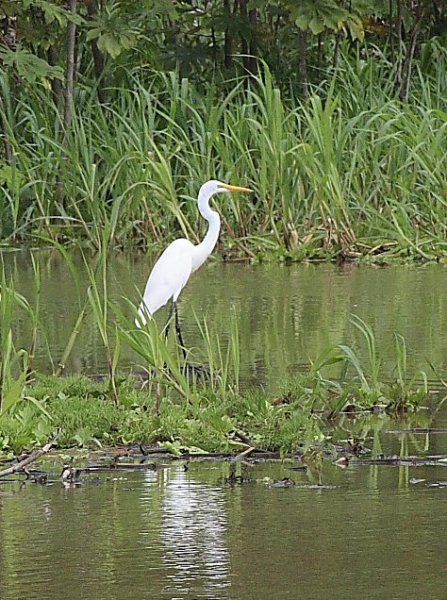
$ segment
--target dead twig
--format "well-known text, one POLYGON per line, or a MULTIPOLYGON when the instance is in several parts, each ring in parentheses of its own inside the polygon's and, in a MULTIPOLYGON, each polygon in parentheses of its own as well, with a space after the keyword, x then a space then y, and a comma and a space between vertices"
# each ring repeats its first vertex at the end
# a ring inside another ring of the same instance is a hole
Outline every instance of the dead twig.
POLYGON ((231 460, 235 461, 233 462, 242 461, 253 453, 256 449, 255 447, 250 447, 245 450, 237 455, 231 460))
POLYGON ((20 471, 24 469, 28 465, 50 451, 59 436, 59 431, 53 439, 49 441, 46 445, 32 453, 22 460, 16 463, 10 467, 1 471, 0 472, 0 477, 4 477, 20 471))

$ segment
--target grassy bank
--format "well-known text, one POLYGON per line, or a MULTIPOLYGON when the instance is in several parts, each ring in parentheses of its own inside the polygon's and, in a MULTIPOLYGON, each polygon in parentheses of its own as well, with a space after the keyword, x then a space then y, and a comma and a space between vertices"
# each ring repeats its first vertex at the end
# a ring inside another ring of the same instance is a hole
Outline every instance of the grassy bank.
MULTIPOLYGON (((230 322, 226 349, 211 334, 205 321, 200 323, 204 361, 210 371, 205 381, 190 380, 183 372, 183 361, 151 323, 147 330, 136 330, 133 321, 135 307, 125 301, 119 305, 110 300, 110 276, 107 259, 110 249, 160 247, 181 233, 196 241, 205 231, 194 201, 200 183, 212 177, 254 188, 254 194, 244 200, 235 194, 219 204, 223 219, 223 242, 228 256, 245 255, 253 260, 318 258, 443 260, 446 256, 447 191, 444 174, 447 166, 447 115, 441 102, 445 96, 447 55, 440 47, 436 75, 424 77, 421 73, 411 103, 398 103, 386 79, 380 87, 380 67, 369 61, 340 59, 338 70, 303 102, 278 90, 268 72, 247 86, 237 81, 222 87, 211 84, 204 91, 173 75, 154 75, 149 86, 132 77, 132 86, 115 93, 115 100, 99 107, 95 93, 80 89, 69 137, 64 139, 60 119, 47 91, 36 86, 14 104, 6 102, 1 111, 14 152, 12 163, 0 166, 0 237, 5 246, 30 242, 51 245, 66 261, 78 290, 87 287, 61 357, 54 364, 55 378, 34 381, 33 359, 37 344, 42 343, 41 290, 39 263, 33 262, 34 287, 25 299, 2 270, 0 297, 0 448, 14 452, 43 443, 58 428, 61 446, 126 443, 161 443, 173 449, 240 450, 248 442, 259 448, 288 452, 332 441, 328 419, 370 411, 399 414, 419 405, 428 392, 425 380, 407 371, 405 341, 396 335, 394 380, 384 377, 373 331, 363 322, 353 319, 367 347, 368 365, 363 365, 352 347, 340 344, 310 366, 306 374, 286 383, 274 399, 261 390, 242 392, 239 384, 240 362, 239 331, 230 322), (109 378, 103 383, 58 378, 79 334, 86 325, 86 315, 96 331, 106 357, 109 378), (119 373, 121 348, 130 348, 151 375, 141 391, 119 373), (65 249, 70 244, 90 249, 98 254, 93 266, 84 252, 82 277, 65 249), (30 347, 16 347, 15 332, 18 311, 32 326, 30 347)), ((6 77, 1 81, 5 98, 10 96, 6 77)), ((368 434, 368 426, 358 425, 360 437, 368 434)))
MULTIPOLYGON (((44 343, 44 318, 40 311, 41 280, 39 263, 33 261, 34 283, 28 299, 19 294, 3 269, 0 292, 0 451, 17 453, 33 445, 42 445, 59 430, 58 443, 63 447, 75 445, 111 445, 121 443, 160 443, 175 452, 198 447, 204 451, 227 451, 250 446, 287 453, 298 449, 311 450, 315 444, 332 444, 333 432, 329 424, 344 415, 360 433, 351 435, 367 435, 370 426, 364 425, 364 411, 380 420, 386 415, 402 415, 418 407, 428 396, 428 386, 425 374, 412 372, 408 367, 406 343, 402 336, 395 334, 393 359, 384 361, 373 330, 366 322, 353 315, 350 323, 357 332, 355 345, 339 343, 320 350, 301 375, 280 383, 273 394, 259 385, 249 391, 241 385, 241 337, 236 316, 231 311, 227 316, 227 335, 224 342, 202 317, 196 319, 200 350, 186 348, 186 360, 172 336, 168 339, 153 319, 142 328, 135 328, 136 307, 129 301, 111 302, 107 252, 101 252, 94 268, 86 261, 83 269, 88 288, 62 355, 57 363, 53 361, 53 375, 45 379, 34 372, 33 360, 38 344, 44 343), (105 356, 108 374, 98 382, 79 376, 70 379, 60 376, 78 335, 88 324, 95 329, 105 356), (31 340, 28 348, 17 346, 15 332, 18 316, 31 324, 31 340), (133 352, 133 365, 142 372, 142 379, 120 372, 120 363, 123 347, 133 352)), ((81 285, 80 274, 67 253, 60 248, 76 284, 81 285)))
POLYGON ((0 452, 17 454, 34 446, 42 446, 59 430, 58 446, 63 448, 78 447, 96 448, 125 444, 159 444, 175 454, 185 452, 241 452, 251 446, 261 450, 278 451, 285 455, 294 452, 312 453, 316 448, 331 452, 338 438, 363 443, 393 418, 416 418, 419 424, 427 419, 425 413, 416 413, 417 408, 427 399, 427 385, 420 376, 412 381, 404 378, 402 356, 395 380, 386 382, 381 379, 379 362, 361 367, 353 349, 340 345, 324 355, 322 364, 309 365, 308 372, 285 382, 277 396, 268 395, 262 388, 239 392, 235 378, 224 382, 221 368, 200 382, 186 378, 180 373, 168 375, 165 371, 152 371, 144 382, 138 377, 119 377, 113 382, 109 379, 97 381, 82 376, 64 377, 40 377, 25 386, 22 397, 0 414, 0 452), (324 376, 328 366, 338 362, 340 366, 337 379, 324 376))
MULTIPOLYGON (((446 93, 447 52, 440 47, 435 75, 418 75, 412 99, 407 105, 395 100, 391 84, 373 61, 341 57, 337 72, 303 102, 278 90, 268 72, 247 88, 242 81, 222 86, 211 84, 202 90, 174 75, 156 74, 148 87, 133 76, 131 88, 119 90, 111 104, 99 105, 94 91, 80 90, 70 136, 64 140, 60 120, 47 90, 35 86, 14 107, 6 102, 3 117, 8 126, 14 153, 13 163, 1 166, 0 236, 4 244, 53 240, 66 244, 80 244, 99 250, 104 228, 111 230, 108 243, 111 248, 160 246, 181 233, 195 241, 205 230, 194 203, 200 183, 213 177, 254 188, 254 194, 249 199, 235 195, 218 204, 223 216, 223 242, 228 255, 241 254, 256 259, 290 259, 343 257, 440 259, 446 256, 447 190, 444 176, 447 166, 447 114, 442 100, 446 93)), ((7 99, 11 82, 3 79, 3 91, 7 99)))

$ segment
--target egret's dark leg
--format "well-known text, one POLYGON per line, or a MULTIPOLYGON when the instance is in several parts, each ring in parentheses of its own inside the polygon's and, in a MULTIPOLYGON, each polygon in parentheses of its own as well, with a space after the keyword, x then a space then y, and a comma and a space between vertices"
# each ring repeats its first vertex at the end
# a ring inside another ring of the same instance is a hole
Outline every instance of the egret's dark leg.
POLYGON ((173 309, 173 305, 171 304, 167 320, 164 331, 165 333, 165 341, 167 340, 169 332, 172 317, 173 309))
POLYGON ((181 328, 179 319, 177 306, 176 302, 173 302, 174 315, 175 327, 177 337, 179 345, 180 345, 184 360, 185 361, 182 370, 183 374, 187 375, 189 377, 195 377, 199 379, 205 379, 209 378, 210 374, 209 369, 206 368, 199 365, 195 365, 188 362, 187 357, 186 347, 184 342, 182 336, 181 328))
POLYGON ((175 327, 178 340, 181 347, 184 359, 186 359, 186 354, 185 345, 182 338, 181 329, 178 315, 177 304, 176 302, 173 302, 174 311, 175 319, 175 327))

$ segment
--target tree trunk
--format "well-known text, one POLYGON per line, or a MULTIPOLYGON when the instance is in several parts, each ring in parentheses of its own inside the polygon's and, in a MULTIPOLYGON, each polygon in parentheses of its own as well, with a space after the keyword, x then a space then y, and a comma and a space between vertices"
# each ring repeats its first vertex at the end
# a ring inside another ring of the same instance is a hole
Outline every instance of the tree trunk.
POLYGON ((333 59, 333 69, 336 69, 338 65, 339 56, 340 50, 340 35, 338 32, 336 35, 334 50, 333 59))
MULTIPOLYGON (((76 31, 76 24, 69 20, 67 28, 67 55, 66 76, 65 99, 63 121, 66 136, 70 128, 73 111, 74 76, 75 64, 75 53, 76 31)), ((68 5, 68 11, 75 15, 77 6, 77 0, 69 0, 68 5)))
POLYGON ((213 26, 211 29, 211 34, 212 46, 211 44, 212 51, 212 55, 214 64, 214 68, 217 69, 218 67, 218 46, 216 38, 216 34, 213 26))
MULTIPOLYGON (((233 59, 232 55, 233 51, 233 39, 230 33, 228 28, 226 28, 224 36, 224 64, 225 68, 230 69, 233 64, 233 59)), ((224 12, 227 19, 231 18, 230 0, 224 0, 224 12)))
MULTIPOLYGON (((9 127, 7 113, 7 101, 6 96, 4 102, 3 95, 6 91, 11 98, 11 96, 15 97, 15 78, 13 75, 10 79, 10 87, 7 92, 6 89, 8 79, 5 76, 5 85, 0 91, 0 111, 1 133, 3 140, 5 162, 10 165, 13 163, 13 150, 9 135, 9 127)), ((16 40, 17 17, 5 17, 2 21, 2 27, 3 31, 0 31, 0 37, 2 41, 11 51, 15 52, 17 47, 16 40)), ((0 68, 2 65, 0 62, 0 68)))
POLYGON ((390 49, 390 61, 392 65, 394 62, 394 29, 393 22, 394 24, 393 15, 393 0, 389 0, 389 18, 388 16, 389 24, 389 35, 388 37, 390 49))
POLYGON ((300 30, 298 35, 299 57, 299 75, 301 80, 301 84, 303 99, 306 101, 309 95, 308 84, 307 61, 307 43, 308 31, 300 30))
POLYGON ((325 47, 325 31, 317 35, 317 47, 316 70, 316 75, 319 81, 321 81, 321 75, 320 75, 323 71, 324 45, 325 47))
POLYGON ((9 129, 6 114, 6 109, 5 104, 3 100, 2 94, 0 94, 0 103, 1 125, 1 132, 3 139, 4 152, 5 162, 10 165, 12 164, 13 160, 13 153, 12 146, 9 139, 9 129))
MULTIPOLYGON (((249 52, 247 38, 243 33, 241 36, 241 52, 243 64, 244 69, 249 73, 249 55, 248 57, 249 52)), ((247 9, 248 0, 240 0, 239 5, 240 12, 241 16, 247 18, 248 14, 247 9)))
MULTIPOLYGON (((74 84, 75 53, 76 31, 76 25, 70 20, 67 26, 67 52, 66 75, 65 91, 63 113, 63 140, 62 144, 65 149, 68 143, 68 136, 71 125, 73 110, 74 84)), ((56 189, 56 198, 59 204, 63 206, 65 205, 64 187, 61 174, 59 173, 57 178, 56 189)), ((77 7, 77 0, 68 0, 68 11, 75 15, 77 7)), ((65 154, 62 158, 66 160, 67 156, 65 154)))
MULTIPOLYGON (((62 103, 62 85, 60 79, 56 78, 51 78, 51 87, 53 96, 56 106, 60 107, 62 103)), ((54 45, 50 45, 47 52, 47 58, 49 66, 57 66, 59 63, 59 58, 57 50, 54 45)))
POLYGON ((257 46, 256 33, 258 17, 258 11, 255 9, 248 11, 248 0, 239 0, 240 13, 246 22, 248 30, 246 34, 241 34, 241 51, 244 69, 250 77, 254 77, 257 71, 257 46))
POLYGON ((404 59, 402 62, 401 77, 398 92, 398 96, 403 103, 408 101, 414 54, 418 37, 421 30, 423 21, 425 14, 425 7, 423 6, 412 31, 408 42, 404 59))
POLYGON ((95 69, 95 76, 98 81, 97 92, 99 101, 102 105, 107 103, 107 95, 105 90, 106 84, 104 77, 105 58, 102 52, 98 48, 96 40, 91 40, 91 46, 95 69))
POLYGON ((402 4, 402 0, 397 0, 397 12, 396 16, 395 27, 397 34, 397 57, 398 63, 396 75, 396 82, 397 86, 400 86, 402 78, 403 58, 403 33, 402 29, 403 25, 402 4))
MULTIPOLYGON (((91 47, 95 70, 95 74, 97 81, 97 93, 100 104, 107 104, 107 95, 105 90, 106 84, 104 75, 105 61, 105 57, 98 47, 97 42, 94 38, 91 42, 91 47)), ((91 17, 97 15, 97 7, 94 0, 87 0, 86 4, 88 15, 91 17)))
POLYGON ((259 14, 257 9, 253 9, 249 11, 249 19, 251 30, 251 37, 249 47, 249 71, 251 76, 253 76, 257 73, 258 69, 258 65, 257 54, 258 50, 257 43, 257 27, 259 19, 259 14))

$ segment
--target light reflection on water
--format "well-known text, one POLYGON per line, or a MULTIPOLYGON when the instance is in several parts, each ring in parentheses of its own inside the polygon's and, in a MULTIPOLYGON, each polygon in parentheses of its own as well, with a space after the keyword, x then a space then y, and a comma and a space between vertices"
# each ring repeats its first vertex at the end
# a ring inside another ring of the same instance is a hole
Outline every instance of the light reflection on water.
POLYGON ((182 469, 176 469, 163 496, 163 512, 161 541, 164 549, 163 555, 166 583, 163 590, 167 597, 178 598, 187 590, 196 598, 221 599, 228 598, 230 561, 226 537, 228 527, 227 517, 222 490, 190 480, 182 469))
MULTIPOLYGON (((336 489, 268 488, 260 482, 233 488, 220 483, 229 465, 192 465, 186 473, 181 466, 118 477, 102 476, 99 484, 92 482, 67 490, 58 481, 53 487, 0 485, 0 600, 80 598, 137 599, 152 598, 258 600, 292 598, 344 600, 348 598, 384 599, 428 598, 438 600, 447 598, 444 533, 447 525, 447 489, 409 485, 410 478, 447 479, 444 469, 375 467, 340 470, 328 465, 322 473, 292 474, 297 483, 322 483, 334 485, 336 489)), ((447 372, 446 334, 447 296, 447 271, 443 266, 341 269, 333 266, 255 267, 211 264, 196 275, 185 290, 181 307, 187 342, 200 346, 193 314, 205 314, 214 332, 223 340, 228 339, 228 306, 233 306, 238 321, 244 376, 255 384, 277 382, 330 344, 360 342, 349 322, 351 313, 359 314, 372 327, 386 362, 393 354, 395 330, 406 336, 410 368, 425 367, 427 357, 442 373, 447 372)), ((55 360, 61 355, 78 314, 76 292, 62 261, 43 256, 42 314, 48 343, 55 360)), ((91 321, 86 320, 68 367, 72 370, 104 371, 100 338, 91 321)), ((121 258, 110 264, 111 288, 116 298, 136 285, 142 289, 149 266, 148 261, 121 258)), ((31 298, 29 264, 19 256, 9 267, 15 278, 17 288, 31 298)), ((292 476, 284 467, 260 465, 249 470, 250 478, 292 476)), ((417 452, 445 453, 445 436, 432 436, 429 445, 419 437, 417 452)), ((383 452, 399 452, 400 439, 380 433, 383 452)), ((29 336, 29 323, 21 317, 15 328, 18 339, 29 336)), ((42 339, 36 365, 50 369, 42 339)), ((132 364, 132 358, 125 354, 122 361, 132 364)))
POLYGON ((222 476, 229 473, 229 465, 191 463, 188 472, 180 465, 149 473, 128 473, 116 478, 101 475, 101 480, 65 490, 60 482, 46 487, 28 484, 18 492, 16 484, 2 485, 1 493, 16 491, 15 496, 0 496, 0 600, 27 600, 159 598, 189 600, 195 598, 245 600, 347 598, 392 599, 423 598, 443 600, 447 597, 444 532, 447 525, 447 490, 409 484, 411 477, 439 479, 445 476, 442 468, 417 467, 361 467, 342 470, 326 464, 320 472, 295 473, 280 465, 260 465, 247 468, 252 483, 234 488, 222 483, 222 476), (292 477, 298 485, 287 489, 270 488, 261 482, 266 477, 292 477), (334 487, 320 490, 301 487, 319 481, 334 487))

